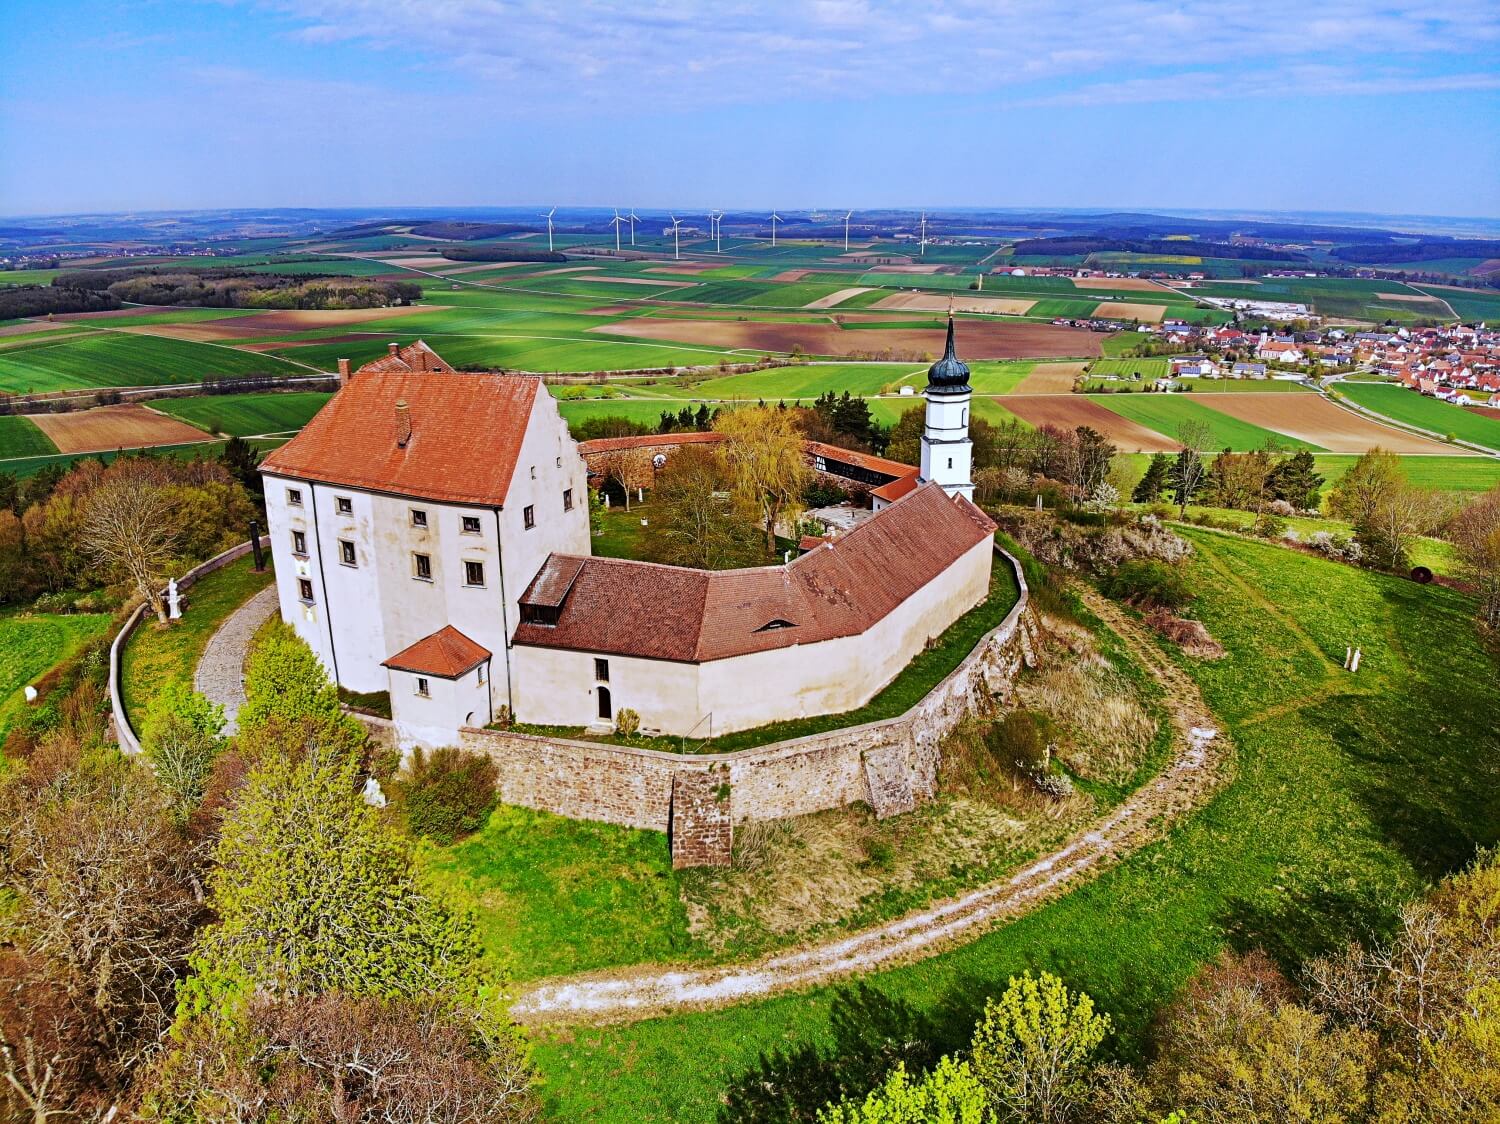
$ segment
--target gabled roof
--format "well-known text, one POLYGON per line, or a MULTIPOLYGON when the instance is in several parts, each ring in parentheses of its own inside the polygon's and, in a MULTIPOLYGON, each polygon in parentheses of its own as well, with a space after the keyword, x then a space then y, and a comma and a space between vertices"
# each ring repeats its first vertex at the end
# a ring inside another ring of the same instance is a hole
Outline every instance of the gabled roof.
POLYGON ((913 469, 906 475, 897 478, 871 490, 871 495, 884 501, 891 502, 901 498, 918 487, 920 474, 919 470, 913 469))
POLYGON ((499 506, 504 505, 526 428, 541 384, 537 377, 452 372, 439 375, 417 372, 365 373, 350 379, 296 437, 267 456, 260 469, 267 473, 446 502, 499 506), (397 440, 397 404, 406 403, 412 434, 403 446, 397 440))
POLYGON ((427 636, 392 656, 382 664, 387 668, 447 679, 456 679, 491 658, 492 653, 450 625, 427 636))
POLYGON ((379 373, 394 373, 420 371, 427 372, 449 372, 452 368, 428 345, 420 339, 402 348, 394 343, 388 344, 388 354, 360 367, 354 374, 379 373))
POLYGON ((515 629, 515 644, 695 663, 862 634, 994 532, 996 526, 980 509, 961 497, 950 498, 937 483, 922 485, 849 532, 782 566, 722 571, 704 571, 616 559, 551 555, 521 599, 521 604, 553 605, 560 586, 568 587, 553 625, 524 621, 515 629))

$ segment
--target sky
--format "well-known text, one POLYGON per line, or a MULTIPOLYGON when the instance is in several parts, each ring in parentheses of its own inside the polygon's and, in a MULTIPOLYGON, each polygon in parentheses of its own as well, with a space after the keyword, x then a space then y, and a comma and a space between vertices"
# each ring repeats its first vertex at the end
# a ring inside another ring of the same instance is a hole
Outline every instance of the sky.
POLYGON ((770 0, 761 4, 582 0, 110 0, 0 0, 0 215, 258 206, 557 205, 760 208, 988 206, 1309 210, 1500 217, 1500 0, 1381 4, 1351 0, 1168 0, 770 0))

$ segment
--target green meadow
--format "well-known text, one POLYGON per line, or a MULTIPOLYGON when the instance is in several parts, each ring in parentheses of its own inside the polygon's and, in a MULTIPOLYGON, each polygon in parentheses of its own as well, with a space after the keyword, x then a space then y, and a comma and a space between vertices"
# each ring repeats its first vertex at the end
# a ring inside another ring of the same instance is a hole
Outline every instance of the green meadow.
POLYGON ((43 456, 59 452, 54 444, 29 417, 18 415, 0 416, 0 458, 43 456))
POLYGON ((1460 439, 1500 450, 1500 421, 1458 406, 1438 401, 1398 385, 1342 381, 1335 385, 1335 390, 1362 407, 1389 418, 1445 436, 1451 434, 1460 439))
POLYGON ((143 386, 195 382, 206 376, 263 373, 305 376, 307 370, 287 363, 273 356, 242 351, 227 347, 161 337, 93 330, 87 334, 50 342, 43 337, 23 347, 0 350, 0 392, 19 394, 118 386, 143 386))
POLYGON ((1194 401, 1195 395, 1165 394, 1110 394, 1090 396, 1089 400, 1121 416, 1137 422, 1174 439, 1182 423, 1191 420, 1206 423, 1211 431, 1211 448, 1247 451, 1260 448, 1270 441, 1283 448, 1318 450, 1322 447, 1234 418, 1194 401))
POLYGON ((293 391, 231 395, 211 395, 159 400, 152 404, 153 408, 211 432, 243 437, 259 434, 284 433, 301 429, 331 397, 330 393, 309 391, 293 391))

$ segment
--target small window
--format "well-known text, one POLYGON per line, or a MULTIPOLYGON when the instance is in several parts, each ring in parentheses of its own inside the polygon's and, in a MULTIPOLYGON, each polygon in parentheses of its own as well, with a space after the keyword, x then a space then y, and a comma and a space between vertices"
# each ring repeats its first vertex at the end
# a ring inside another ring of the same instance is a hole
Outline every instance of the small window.
POLYGON ((313 591, 313 587, 311 579, 298 579, 299 597, 305 603, 311 604, 314 600, 313 591))
POLYGON ((339 540, 340 558, 341 564, 348 566, 356 566, 356 552, 354 542, 346 540, 339 540))
POLYGON ((431 581, 432 577, 431 560, 430 555, 414 552, 413 557, 415 579, 431 581))
POLYGON ((302 506, 302 493, 300 489, 294 488, 288 488, 286 492, 287 503, 291 506, 302 506))
POLYGON ((481 586, 485 585, 484 576, 484 567, 482 562, 474 561, 465 561, 465 584, 469 586, 481 586))
POLYGON ((526 505, 523 510, 523 520, 525 529, 533 529, 535 526, 535 516, 534 505, 526 505))
POLYGON ((413 527, 426 528, 428 524, 426 511, 421 509, 411 509, 411 524, 413 527))
POLYGON ((306 555, 306 543, 305 532, 298 530, 293 530, 291 533, 293 550, 294 554, 301 555, 306 555))
POLYGON ((556 466, 560 468, 562 467, 562 459, 559 455, 556 459, 556 466))
POLYGON ((352 505, 352 499, 349 497, 340 496, 335 499, 336 508, 336 512, 341 515, 351 515, 353 510, 352 505))
POLYGON ((426 677, 416 676, 415 692, 418 696, 425 697, 430 697, 430 688, 429 681, 426 677))
POLYGON ((531 465, 530 470, 530 479, 535 480, 536 478, 536 467, 531 465))
POLYGON ((950 470, 953 468, 953 458, 949 457, 947 461, 947 466, 950 470))
POLYGON ((570 488, 563 491, 563 510, 566 512, 571 511, 573 506, 573 490, 570 488))
POLYGON ((482 663, 477 667, 476 679, 478 684, 482 685, 486 683, 486 665, 482 663))
POLYGON ((480 518, 476 516, 463 516, 461 524, 462 532, 466 534, 479 534, 481 530, 480 522, 480 518))
POLYGON ((607 659, 601 658, 595 658, 594 662, 595 676, 596 681, 601 682, 608 682, 610 678, 609 673, 609 663, 607 659))

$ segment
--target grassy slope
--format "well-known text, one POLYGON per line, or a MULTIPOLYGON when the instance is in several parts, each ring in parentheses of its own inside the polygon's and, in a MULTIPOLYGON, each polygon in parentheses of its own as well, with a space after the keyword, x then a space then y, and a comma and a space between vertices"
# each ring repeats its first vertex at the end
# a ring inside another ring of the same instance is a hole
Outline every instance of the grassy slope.
POLYGON ((25 706, 22 689, 67 657, 86 641, 103 631, 111 621, 108 614, 53 615, 28 613, 0 616, 0 743, 16 713, 25 706))
POLYGON ((147 706, 158 689, 173 680, 191 684, 196 664, 210 638, 228 614, 274 579, 270 568, 259 574, 253 571, 253 559, 249 555, 205 577, 188 591, 189 603, 179 624, 163 630, 152 621, 145 621, 132 636, 123 653, 122 688, 126 709, 137 729, 147 706))
POLYGON ((1049 968, 1089 991, 1120 1024, 1116 1048, 1128 1058, 1139 1050, 1152 1015, 1199 965, 1225 947, 1260 944, 1290 962, 1389 923, 1399 901, 1500 835, 1499 740, 1491 717, 1500 700, 1492 665, 1474 641, 1470 603, 1457 595, 1222 536, 1190 532, 1199 550, 1190 567, 1203 590, 1198 611, 1231 654, 1216 665, 1185 661, 1237 742, 1235 782, 1185 826, 1064 899, 951 954, 874 978, 869 990, 830 989, 732 1009, 541 1037, 536 1055, 549 1082, 543 1094, 559 1120, 700 1121, 741 1116, 769 1084, 795 1098, 830 1054, 865 1062, 899 1037, 928 1037, 945 1050, 963 1044, 982 1001, 1022 968, 1049 968), (1357 680, 1338 669, 1346 643, 1361 643, 1366 661, 1357 680))
POLYGON ((1473 413, 1461 407, 1438 401, 1397 385, 1357 382, 1340 382, 1336 389, 1361 406, 1390 418, 1443 435, 1453 434, 1461 439, 1500 450, 1500 420, 1473 413))
POLYGON ((56 446, 29 418, 18 415, 0 416, 0 457, 7 458, 37 456, 58 453, 56 446))
POLYGON ((1170 437, 1175 437, 1181 422, 1189 420, 1199 420, 1207 423, 1212 429, 1212 447, 1216 449, 1231 448, 1238 451, 1255 450, 1271 440, 1283 448, 1317 450, 1317 446, 1229 416, 1193 400, 1196 395, 1133 394, 1129 395, 1100 395, 1091 397, 1090 401, 1170 437))
POLYGON ((231 395, 217 395, 161 400, 152 404, 154 408, 207 430, 241 436, 264 433, 281 433, 302 428, 332 395, 311 390, 290 392, 231 395))

